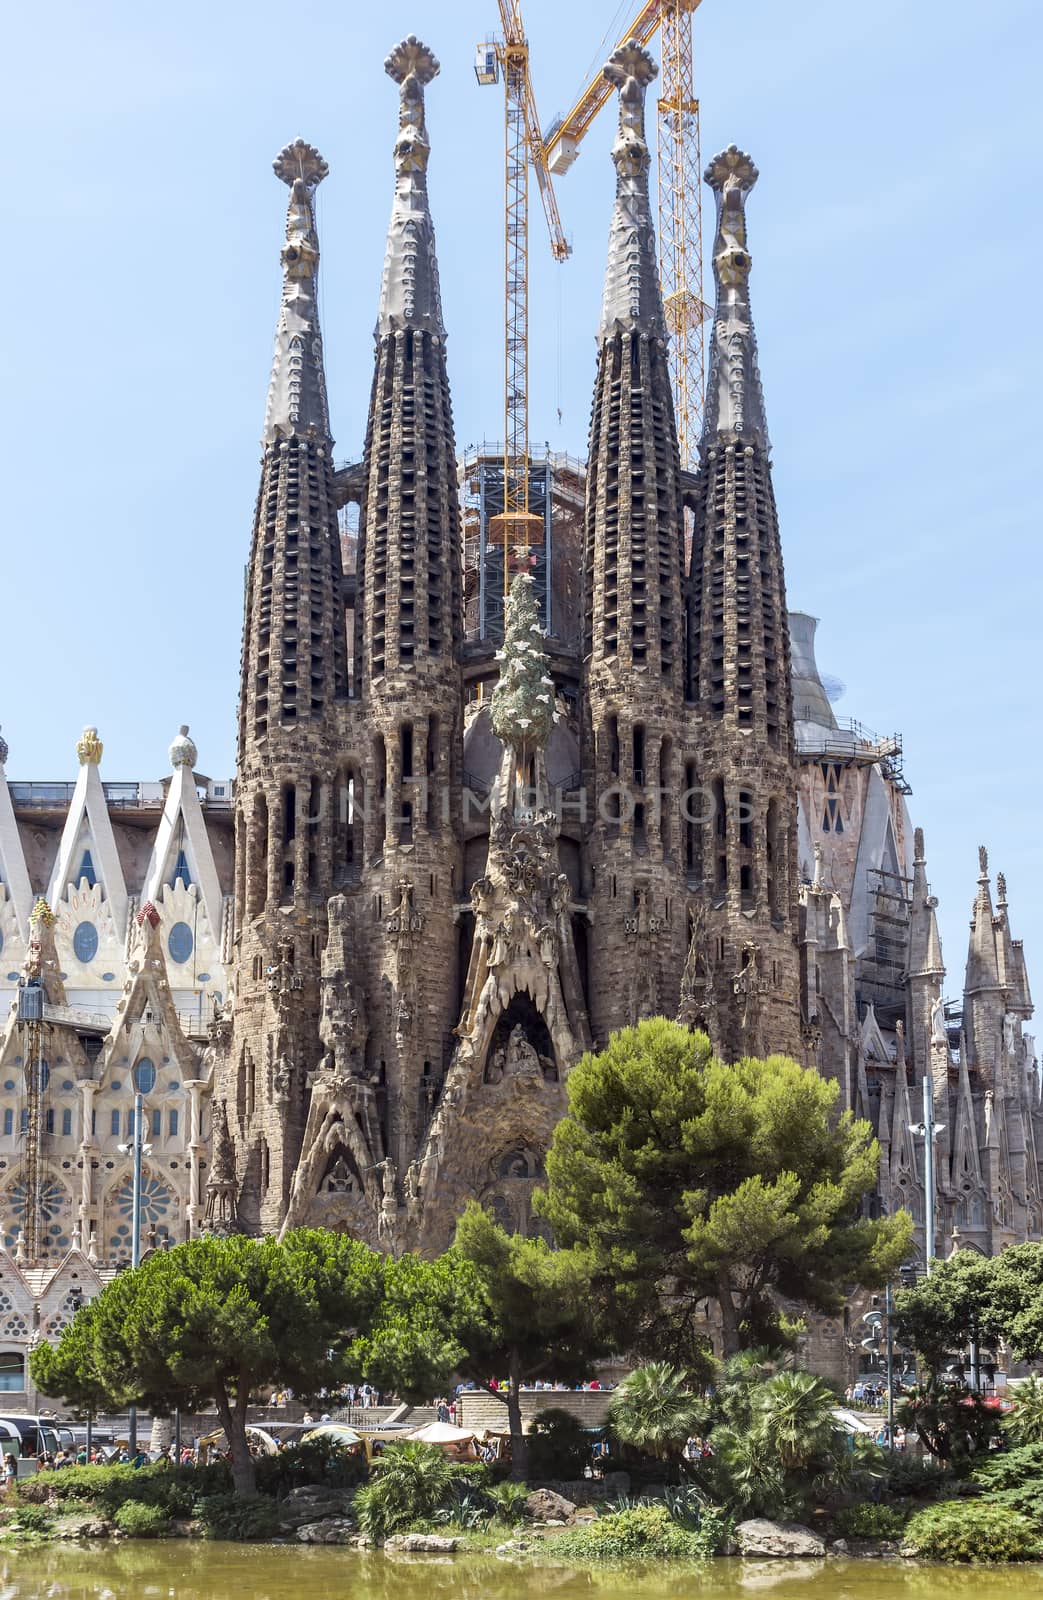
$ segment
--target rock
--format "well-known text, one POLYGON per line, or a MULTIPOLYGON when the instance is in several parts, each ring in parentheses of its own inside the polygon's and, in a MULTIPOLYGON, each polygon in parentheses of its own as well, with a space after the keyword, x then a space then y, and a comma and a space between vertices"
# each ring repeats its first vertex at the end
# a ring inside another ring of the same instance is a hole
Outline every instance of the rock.
POLYGON ((333 1517, 302 1525, 296 1530, 296 1539, 300 1542, 311 1544, 327 1544, 342 1545, 353 1541, 357 1531, 354 1522, 348 1519, 333 1517))
POLYGON ((734 1531, 742 1556, 767 1558, 825 1557, 826 1551, 824 1541, 808 1528, 798 1523, 781 1523, 763 1519, 749 1519, 738 1524, 734 1531))
POLYGON ((81 1515, 73 1514, 63 1517, 56 1528, 57 1537, 64 1539, 99 1539, 111 1537, 113 1530, 113 1524, 94 1513, 86 1513, 81 1515))
POLYGON ((454 1553, 458 1547, 458 1541, 452 1537, 433 1534, 411 1533, 391 1536, 384 1541, 384 1549, 388 1552, 425 1553, 454 1553))
POLYGON ((529 1542, 523 1539, 511 1539, 497 1547, 495 1553, 498 1558, 507 1559, 526 1553, 530 1550, 531 1546, 529 1542))
POLYGON ((554 1518, 562 1525, 572 1519, 577 1505, 550 1489, 536 1489, 526 1497, 526 1514, 531 1521, 547 1522, 554 1518))
POLYGON ((830 1553, 844 1555, 850 1554, 850 1548, 846 1540, 839 1538, 832 1542, 830 1549, 830 1553))
POLYGON ((353 1498, 350 1492, 334 1490, 324 1486, 305 1485, 293 1490, 279 1506, 280 1524, 285 1531, 294 1531, 304 1526, 332 1519, 344 1519, 352 1513, 353 1498))

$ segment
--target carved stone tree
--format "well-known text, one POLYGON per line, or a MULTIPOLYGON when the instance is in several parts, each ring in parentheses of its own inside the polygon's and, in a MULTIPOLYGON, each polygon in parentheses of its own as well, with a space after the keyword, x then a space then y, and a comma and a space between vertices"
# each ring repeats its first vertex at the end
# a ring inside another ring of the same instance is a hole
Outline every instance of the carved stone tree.
POLYGON ((500 676, 491 700, 491 718, 493 729, 505 746, 515 752, 519 774, 524 784, 534 752, 545 749, 555 719, 553 680, 548 672, 534 584, 530 574, 521 572, 513 579, 506 609, 504 643, 497 655, 500 664, 500 676))

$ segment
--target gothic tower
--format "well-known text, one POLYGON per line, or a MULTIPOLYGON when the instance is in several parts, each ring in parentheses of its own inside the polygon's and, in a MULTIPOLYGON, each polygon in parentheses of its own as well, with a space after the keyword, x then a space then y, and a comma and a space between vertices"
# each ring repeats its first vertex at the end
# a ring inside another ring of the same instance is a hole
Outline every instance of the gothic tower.
POLYGON ((749 299, 745 205, 758 173, 749 157, 732 145, 710 163, 705 176, 717 199, 717 224, 713 255, 716 301, 696 501, 688 606, 688 694, 690 710, 687 776, 697 778, 700 803, 690 806, 685 850, 691 881, 697 884, 697 917, 712 973, 712 1001, 719 1049, 728 1057, 782 1051, 801 1059, 799 968, 796 945, 796 796, 798 777, 794 743, 789 641, 782 558, 769 458, 769 443, 749 299))
POLYGON ((679 741, 683 722, 683 520, 678 449, 648 186, 650 158, 644 127, 645 95, 658 70, 648 52, 632 40, 612 54, 604 76, 619 89, 619 126, 612 153, 617 176, 600 326, 587 477, 584 619, 585 726, 584 777, 590 827, 588 896, 591 904, 590 1002, 593 1037, 602 1042, 612 1029, 675 1007, 684 945, 683 884, 676 833, 679 741))
POLYGON ((317 297, 319 251, 314 212, 315 190, 329 169, 315 148, 298 139, 278 155, 273 170, 291 190, 282 258, 284 280, 263 438, 262 465, 247 578, 242 659, 235 836, 236 984, 232 1035, 215 1093, 226 1106, 241 1193, 240 1222, 250 1228, 277 1226, 283 1213, 304 1130, 307 1073, 315 1064, 318 1036, 320 954, 325 940, 325 907, 333 882, 333 789, 340 722, 348 692, 340 549, 332 480, 332 451, 317 297))
POLYGON ((457 936, 453 910, 459 895, 459 792, 461 780, 462 681, 460 672, 462 555, 454 440, 433 224, 427 202, 429 146, 423 90, 440 69, 434 54, 411 34, 391 52, 384 67, 400 91, 399 130, 394 149, 395 193, 389 226, 376 333, 376 359, 364 455, 358 576, 359 614, 351 777, 365 777, 365 802, 356 859, 364 861, 356 936, 370 991, 368 1071, 380 1099, 390 1189, 415 1153, 432 1087, 442 1080, 457 997, 457 936))

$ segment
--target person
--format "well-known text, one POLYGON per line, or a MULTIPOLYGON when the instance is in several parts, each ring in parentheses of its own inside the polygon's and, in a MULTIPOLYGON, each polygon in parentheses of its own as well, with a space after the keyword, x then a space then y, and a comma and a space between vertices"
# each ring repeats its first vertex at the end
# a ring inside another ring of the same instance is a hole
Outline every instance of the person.
POLYGON ((11 1496, 15 1491, 17 1476, 17 1460, 13 1453, 8 1452, 4 1457, 4 1487, 6 1495, 11 1496))
POLYGON ((301 1422, 310 1425, 314 1423, 314 1419, 310 1412, 305 1412, 301 1422))

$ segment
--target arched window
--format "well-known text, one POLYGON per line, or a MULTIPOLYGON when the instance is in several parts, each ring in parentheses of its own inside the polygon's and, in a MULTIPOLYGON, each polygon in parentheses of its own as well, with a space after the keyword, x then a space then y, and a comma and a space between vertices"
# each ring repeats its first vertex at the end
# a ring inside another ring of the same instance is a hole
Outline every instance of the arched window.
POLYGON ((143 1094, 149 1094, 155 1086, 157 1074, 154 1062, 150 1058, 144 1057, 138 1061, 133 1070, 133 1079, 136 1092, 143 1094))

